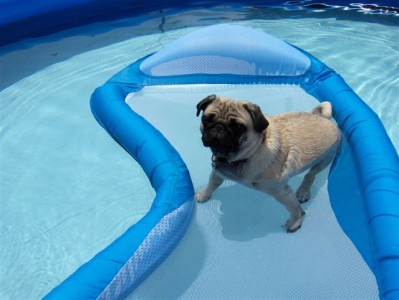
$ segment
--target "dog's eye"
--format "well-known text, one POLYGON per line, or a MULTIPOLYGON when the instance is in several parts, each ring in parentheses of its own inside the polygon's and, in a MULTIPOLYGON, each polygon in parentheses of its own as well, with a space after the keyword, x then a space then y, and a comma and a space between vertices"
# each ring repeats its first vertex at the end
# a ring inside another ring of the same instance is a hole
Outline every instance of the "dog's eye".
POLYGON ((231 126, 234 130, 236 132, 240 134, 244 133, 247 129, 247 127, 243 124, 239 122, 233 121, 232 123, 231 121, 231 126))
POLYGON ((202 116, 201 120, 204 126, 205 125, 206 125, 210 123, 216 119, 216 115, 211 113, 209 114, 207 114, 202 116))

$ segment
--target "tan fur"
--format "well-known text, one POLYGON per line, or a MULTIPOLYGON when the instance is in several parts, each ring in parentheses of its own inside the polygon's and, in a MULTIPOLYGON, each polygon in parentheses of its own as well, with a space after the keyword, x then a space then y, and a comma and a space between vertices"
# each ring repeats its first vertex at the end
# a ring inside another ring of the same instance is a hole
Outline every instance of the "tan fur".
MULTIPOLYGON (((328 119, 332 117, 332 108, 330 102, 324 102, 313 109, 311 113, 301 112, 286 113, 274 116, 265 116, 270 125, 261 133, 256 132, 253 128, 251 116, 242 106, 251 102, 236 102, 229 99, 219 97, 205 108, 204 114, 214 113, 225 122, 227 118, 237 118, 248 126, 246 134, 240 139, 240 147, 238 152, 228 154, 226 163, 215 161, 212 170, 207 187, 195 193, 197 202, 203 202, 209 199, 214 191, 220 186, 225 178, 231 179, 249 187, 268 193, 285 206, 291 215, 285 225, 286 231, 293 232, 300 228, 304 212, 299 204, 310 199, 310 188, 316 175, 331 163, 340 144, 340 132, 336 125, 328 119), (288 185, 288 179, 293 176, 310 168, 310 170, 305 176, 303 181, 295 194, 288 185), (244 163, 234 166, 229 163, 244 159, 244 163)), ((201 125, 202 133, 205 128, 201 125)))

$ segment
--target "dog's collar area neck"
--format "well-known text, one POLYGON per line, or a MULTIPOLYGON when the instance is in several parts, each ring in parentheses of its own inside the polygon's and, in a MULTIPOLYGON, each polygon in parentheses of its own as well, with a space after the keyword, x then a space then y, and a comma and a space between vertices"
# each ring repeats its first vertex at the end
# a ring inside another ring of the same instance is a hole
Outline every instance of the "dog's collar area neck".
POLYGON ((228 162, 231 167, 237 167, 241 164, 245 163, 247 160, 248 159, 240 159, 240 160, 229 162, 228 162))
POLYGON ((231 167, 237 167, 241 164, 246 162, 249 159, 242 159, 234 161, 228 161, 226 157, 220 156, 212 155, 212 164, 213 166, 216 162, 220 163, 224 163, 227 164, 231 167))

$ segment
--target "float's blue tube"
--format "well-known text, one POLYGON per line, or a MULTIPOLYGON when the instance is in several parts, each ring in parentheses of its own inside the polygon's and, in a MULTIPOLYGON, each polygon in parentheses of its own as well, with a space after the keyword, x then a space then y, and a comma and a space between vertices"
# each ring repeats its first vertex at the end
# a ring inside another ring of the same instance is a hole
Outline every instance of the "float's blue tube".
POLYGON ((128 93, 136 90, 119 83, 108 83, 94 92, 91 103, 93 113, 99 122, 119 144, 135 158, 141 165, 157 194, 147 215, 125 232, 122 236, 80 268, 66 280, 47 295, 44 299, 119 299, 124 297, 152 272, 174 248, 185 232, 191 219, 194 204, 192 183, 186 167, 179 155, 162 135, 156 129, 140 116, 135 113, 125 104, 124 100, 128 93))
MULTIPOLYGON (((372 254, 364 253, 364 245, 355 244, 374 272, 378 282, 381 298, 394 300, 399 298, 399 161, 398 156, 379 118, 356 94, 344 81, 339 75, 332 73, 328 77, 321 80, 308 90, 319 99, 328 99, 334 107, 334 117, 348 141, 352 152, 357 174, 357 178, 353 182, 353 189, 357 189, 359 183, 361 198, 357 201, 364 201, 369 228, 364 230, 366 234, 370 233, 372 254), (371 257, 372 261, 368 261, 367 257, 371 257)), ((348 195, 346 190, 339 189, 342 178, 335 178, 329 177, 329 190, 334 189, 334 193, 330 193, 330 197, 337 197, 349 200, 354 195, 348 195)), ((356 213, 352 211, 347 214, 347 219, 357 218, 356 213)))
MULTIPOLYGON (((349 190, 340 187, 345 184, 337 173, 344 174, 333 168, 329 177, 329 191, 332 204, 340 202, 345 207, 345 201, 362 201, 365 208, 368 228, 353 230, 354 219, 359 218, 360 212, 346 211, 343 207, 337 217, 341 225, 358 249, 374 273, 378 283, 381 299, 399 299, 399 162, 398 155, 379 118, 346 83, 339 75, 308 53, 302 52, 312 60, 310 74, 314 73, 300 85, 309 93, 321 101, 326 100, 330 101, 334 109, 334 117, 347 140, 351 150, 356 170, 355 177, 349 179, 351 187, 349 190), (363 244, 367 241, 371 241, 371 246, 363 244), (356 195, 355 190, 360 193, 360 197, 356 195)), ((334 167, 343 169, 349 167, 342 162, 334 167)))

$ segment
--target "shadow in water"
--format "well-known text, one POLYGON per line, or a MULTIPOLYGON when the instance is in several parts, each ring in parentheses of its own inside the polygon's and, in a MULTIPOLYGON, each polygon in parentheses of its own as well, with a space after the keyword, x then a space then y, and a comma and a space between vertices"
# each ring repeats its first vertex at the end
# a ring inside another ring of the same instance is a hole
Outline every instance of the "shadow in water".
POLYGON ((288 216, 288 212, 269 195, 247 188, 239 184, 220 188, 215 194, 221 202, 220 210, 221 214, 220 222, 222 227, 222 234, 227 239, 235 241, 247 241, 266 236, 267 234, 281 232, 282 230, 281 225, 288 216))
MULTIPOLYGON (((274 233, 285 232, 283 226, 289 217, 288 211, 270 195, 250 189, 239 184, 232 185, 219 188, 214 194, 221 202, 220 210, 222 214, 220 220, 223 236, 229 240, 238 241, 249 241, 257 238, 261 238, 269 234, 274 233)), ((319 190, 325 185, 327 178, 327 172, 325 170, 317 176, 311 190, 312 197, 308 202, 302 205, 305 211, 312 205, 313 201, 317 201, 317 195, 319 190)), ((289 183, 295 192, 302 180, 303 176, 297 176, 291 179, 289 183)))

